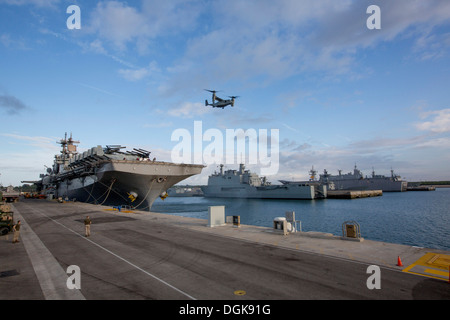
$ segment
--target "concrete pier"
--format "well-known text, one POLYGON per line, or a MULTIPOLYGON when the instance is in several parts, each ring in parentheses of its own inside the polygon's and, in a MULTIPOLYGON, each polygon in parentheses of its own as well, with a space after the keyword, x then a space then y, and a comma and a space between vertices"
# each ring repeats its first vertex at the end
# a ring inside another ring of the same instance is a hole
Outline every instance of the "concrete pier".
POLYGON ((353 199, 360 198, 375 197, 382 196, 383 193, 382 190, 331 190, 327 191, 327 198, 342 199, 353 199))
POLYGON ((450 252, 367 240, 361 241, 345 241, 338 235, 313 232, 302 232, 283 235, 282 231, 271 228, 241 225, 237 228, 230 224, 208 227, 208 221, 157 213, 112 211, 106 207, 71 202, 65 203, 43 200, 23 200, 13 205, 16 219, 23 221, 19 243, 12 244, 12 234, 0 238, 0 299, 86 300, 235 300, 367 299, 450 299, 448 272, 450 252), (380 268, 381 289, 370 289, 367 284, 371 273, 367 272, 372 264, 380 268), (91 237, 85 237, 83 221, 87 215, 92 220, 91 237), (72 269, 73 265, 79 268, 80 289, 70 288, 77 275, 72 269), (402 265, 397 265, 400 257, 402 265))

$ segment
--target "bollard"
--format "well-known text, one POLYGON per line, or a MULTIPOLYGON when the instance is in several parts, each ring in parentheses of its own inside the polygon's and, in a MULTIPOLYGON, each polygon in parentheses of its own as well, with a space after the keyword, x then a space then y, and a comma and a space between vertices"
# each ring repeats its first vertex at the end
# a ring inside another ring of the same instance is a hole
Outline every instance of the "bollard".
POLYGON ((233 216, 233 227, 240 227, 240 216, 233 216))

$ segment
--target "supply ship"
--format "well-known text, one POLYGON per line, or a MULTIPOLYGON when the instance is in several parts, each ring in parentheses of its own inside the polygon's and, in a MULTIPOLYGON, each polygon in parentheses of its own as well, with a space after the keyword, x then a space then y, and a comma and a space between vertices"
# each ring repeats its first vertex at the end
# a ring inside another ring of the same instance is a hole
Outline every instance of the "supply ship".
POLYGON ((119 145, 100 146, 94 147, 82 153, 78 153, 76 144, 80 141, 74 141, 71 136, 67 140, 67 134, 59 143, 62 147, 61 155, 56 155, 52 168, 47 168, 47 173, 40 176, 41 180, 32 182, 37 185, 41 192, 49 197, 61 197, 65 199, 103 205, 118 206, 128 205, 133 209, 149 210, 157 197, 165 198, 170 187, 183 180, 193 175, 200 174, 204 166, 192 164, 178 164, 153 160, 150 159, 150 152, 142 149, 133 149, 133 151, 122 151, 126 148, 119 145))
POLYGON ((260 177, 256 174, 246 170, 244 164, 240 164, 239 170, 223 170, 223 165, 220 165, 220 171, 209 176, 207 186, 202 186, 202 190, 205 197, 234 198, 274 199, 317 199, 326 197, 326 187, 306 182, 285 184, 283 185, 273 185, 267 181, 267 177, 260 177))

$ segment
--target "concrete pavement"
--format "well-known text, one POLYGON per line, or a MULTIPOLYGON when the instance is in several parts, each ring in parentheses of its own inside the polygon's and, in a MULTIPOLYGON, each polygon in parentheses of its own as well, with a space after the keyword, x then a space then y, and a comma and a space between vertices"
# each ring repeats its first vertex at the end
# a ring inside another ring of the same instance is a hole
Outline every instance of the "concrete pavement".
POLYGON ((107 210, 110 208, 80 203, 59 203, 42 200, 23 200, 14 205, 15 219, 22 219, 21 243, 11 244, 12 236, 0 238, 0 299, 55 299, 60 300, 79 299, 126 300, 146 299, 169 300, 222 300, 359 299, 450 299, 450 285, 442 278, 430 276, 417 267, 414 274, 401 271, 413 265, 430 252, 437 255, 433 261, 444 261, 450 252, 364 240, 360 242, 342 240, 336 236, 320 233, 304 233, 284 235, 279 231, 269 228, 241 225, 238 229, 230 225, 208 228, 205 220, 145 212, 127 213, 107 210), (81 289, 69 289, 66 282, 72 274, 67 272, 69 265, 80 267, 81 289), (371 275, 368 271, 368 265, 379 265, 381 289, 368 289, 367 282, 371 275), (85 238, 83 220, 87 214, 92 218, 92 237, 85 238), (404 267, 395 266, 400 255, 404 267))

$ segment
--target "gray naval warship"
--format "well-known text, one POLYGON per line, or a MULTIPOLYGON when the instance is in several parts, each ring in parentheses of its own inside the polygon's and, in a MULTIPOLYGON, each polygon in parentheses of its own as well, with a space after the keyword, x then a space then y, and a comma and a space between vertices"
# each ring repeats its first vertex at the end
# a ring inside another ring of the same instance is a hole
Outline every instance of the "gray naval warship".
POLYGON ((94 147, 82 153, 78 153, 76 144, 80 141, 74 141, 71 136, 67 140, 67 134, 59 143, 62 147, 61 154, 55 156, 53 167, 47 169, 47 173, 40 176, 41 180, 34 182, 42 193, 54 197, 96 204, 114 206, 128 206, 134 209, 149 210, 157 197, 165 198, 170 187, 183 180, 193 175, 200 174, 204 166, 192 164, 178 164, 153 160, 150 159, 150 152, 142 149, 133 149, 133 151, 122 151, 125 147, 118 145, 100 146, 94 147))
POLYGON ((307 200, 325 198, 327 190, 325 186, 320 186, 316 184, 307 182, 285 184, 283 185, 273 185, 267 181, 266 177, 260 177, 256 174, 246 170, 244 164, 240 164, 239 170, 223 170, 223 165, 220 165, 220 171, 209 176, 207 186, 202 186, 201 188, 205 197, 234 198, 272 199, 303 199, 307 200))
POLYGON ((353 171, 342 175, 342 171, 340 169, 338 175, 331 175, 325 169, 323 174, 320 175, 319 181, 325 184, 334 183, 334 190, 381 190, 384 192, 400 192, 407 191, 407 181, 402 180, 400 176, 396 175, 392 169, 391 172, 391 176, 376 175, 374 170, 372 170, 372 176, 364 176, 360 170, 358 170, 356 164, 353 171))

